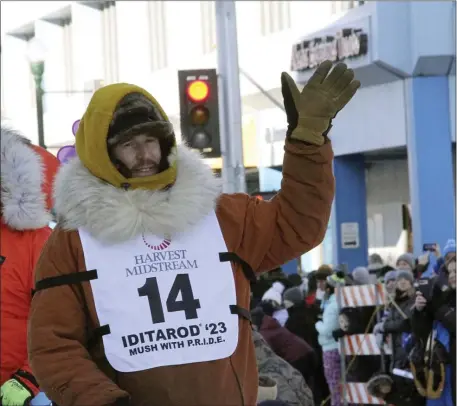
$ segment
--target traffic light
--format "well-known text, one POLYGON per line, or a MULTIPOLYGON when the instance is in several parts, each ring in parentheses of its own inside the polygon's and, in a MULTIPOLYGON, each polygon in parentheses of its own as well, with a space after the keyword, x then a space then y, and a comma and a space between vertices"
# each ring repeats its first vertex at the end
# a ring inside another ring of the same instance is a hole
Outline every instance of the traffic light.
POLYGON ((219 114, 217 80, 217 74, 215 69, 200 69, 198 70, 184 70, 178 71, 179 90, 180 100, 180 119, 182 139, 190 148, 197 149, 207 158, 216 158, 221 156, 219 125, 219 114))

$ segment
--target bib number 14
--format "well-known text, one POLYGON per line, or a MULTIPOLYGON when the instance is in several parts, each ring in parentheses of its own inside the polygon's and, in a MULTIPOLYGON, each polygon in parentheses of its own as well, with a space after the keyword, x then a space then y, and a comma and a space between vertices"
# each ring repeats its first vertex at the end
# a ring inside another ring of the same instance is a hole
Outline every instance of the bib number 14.
MULTIPOLYGON (((189 276, 188 274, 178 274, 175 279, 166 301, 167 312, 174 312, 183 311, 187 320, 198 318, 197 310, 201 308, 199 300, 194 298, 189 276), (181 300, 178 300, 179 293, 181 293, 181 300)), ((148 298, 151 316, 153 324, 161 323, 165 322, 165 316, 161 298, 156 277, 149 277, 141 288, 138 289, 139 296, 148 298)))

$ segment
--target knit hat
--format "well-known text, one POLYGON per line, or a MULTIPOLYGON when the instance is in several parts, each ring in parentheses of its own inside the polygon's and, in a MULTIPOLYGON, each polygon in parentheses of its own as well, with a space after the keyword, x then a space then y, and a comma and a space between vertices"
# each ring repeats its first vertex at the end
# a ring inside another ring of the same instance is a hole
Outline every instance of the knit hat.
POLYGON ((371 276, 367 268, 363 267, 358 267, 354 269, 352 273, 352 277, 356 285, 364 285, 371 284, 375 283, 375 277, 371 276))
POLYGON ((400 255, 397 260, 396 263, 397 267, 400 261, 403 261, 409 264, 411 268, 411 270, 414 269, 415 265, 415 259, 412 253, 406 253, 401 255, 400 255))
POLYGON ((380 275, 385 267, 383 264, 375 262, 376 263, 373 263, 369 264, 367 268, 370 274, 374 274, 374 273, 378 274, 379 273, 380 275))
POLYGON ((405 279, 412 283, 413 285, 414 281, 414 276, 412 272, 405 270, 397 270, 396 273, 397 273, 396 278, 397 281, 401 279, 405 279))
POLYGON ((380 264, 378 265, 383 265, 383 261, 381 256, 379 255, 380 254, 374 253, 369 256, 369 265, 380 264))
POLYGON ((443 257, 446 257, 447 254, 452 253, 456 253, 456 241, 453 239, 449 239, 446 244, 443 250, 443 257))
POLYGON ((299 287, 294 287, 289 289, 285 290, 283 300, 284 298, 284 304, 286 308, 289 308, 295 305, 303 303, 304 299, 304 295, 302 289, 299 287))
POLYGON ((278 282, 274 282, 271 288, 266 291, 262 298, 262 302, 270 301, 275 303, 278 307, 279 306, 283 303, 282 297, 282 293, 284 292, 285 287, 282 283, 278 282))
POLYGON ((295 273, 291 274, 289 274, 287 278, 291 286, 300 286, 302 283, 302 278, 299 274, 295 273))
POLYGON ((387 282, 396 280, 397 276, 397 272, 396 270, 392 270, 387 272, 384 277, 384 282, 387 283, 387 282))

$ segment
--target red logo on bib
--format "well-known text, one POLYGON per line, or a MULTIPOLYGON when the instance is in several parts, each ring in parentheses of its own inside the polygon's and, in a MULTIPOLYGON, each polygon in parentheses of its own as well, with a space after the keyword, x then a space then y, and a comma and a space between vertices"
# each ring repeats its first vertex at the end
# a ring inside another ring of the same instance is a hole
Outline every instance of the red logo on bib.
POLYGON ((155 245, 153 244, 148 243, 143 233, 142 237, 143 239, 143 241, 147 247, 155 251, 160 251, 166 249, 171 243, 171 239, 167 238, 163 239, 160 243, 155 245))

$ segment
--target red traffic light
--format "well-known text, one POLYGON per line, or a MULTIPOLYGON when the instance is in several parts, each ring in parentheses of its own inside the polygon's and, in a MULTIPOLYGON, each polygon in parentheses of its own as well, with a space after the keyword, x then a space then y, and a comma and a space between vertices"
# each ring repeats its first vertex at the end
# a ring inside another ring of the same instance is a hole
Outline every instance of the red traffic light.
POLYGON ((187 88, 187 94, 190 100, 194 102, 202 102, 206 100, 208 98, 209 94, 209 87, 207 83, 201 80, 195 80, 190 83, 187 88))

